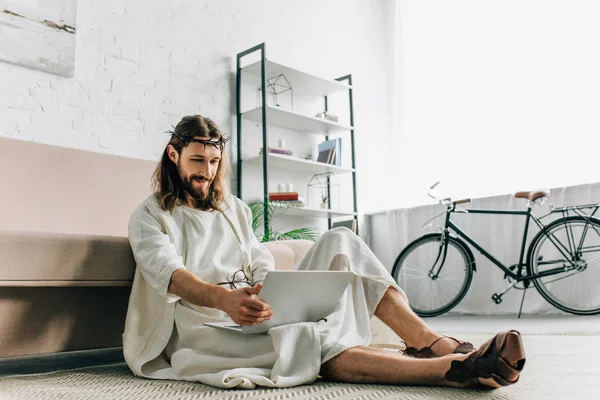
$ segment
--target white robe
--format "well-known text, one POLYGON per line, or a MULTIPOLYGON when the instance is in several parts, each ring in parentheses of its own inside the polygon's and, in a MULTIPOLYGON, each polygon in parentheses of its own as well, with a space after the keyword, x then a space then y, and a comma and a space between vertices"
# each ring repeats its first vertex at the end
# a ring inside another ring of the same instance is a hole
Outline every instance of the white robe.
POLYGON ((265 248, 257 242, 250 227, 251 212, 245 204, 233 196, 229 198, 230 207, 223 213, 198 211, 185 207, 176 207, 171 219, 169 213, 161 212, 156 199, 152 196, 133 213, 130 223, 130 240, 138 266, 128 312, 124 338, 125 359, 134 373, 148 378, 196 381, 223 388, 253 388, 257 385, 272 387, 288 387, 312 382, 317 378, 321 364, 349 348, 370 343, 370 319, 386 289, 391 285, 403 293, 371 251, 358 237, 346 228, 331 229, 322 236, 295 268, 299 270, 316 269, 353 271, 355 275, 349 288, 333 313, 324 321, 294 324, 272 328, 267 335, 243 335, 203 326, 208 321, 231 321, 227 314, 219 310, 192 305, 166 291, 171 273, 180 268, 186 268, 207 282, 214 284, 230 280, 233 273, 243 267, 248 277, 256 283, 263 280, 268 270, 273 269, 273 258, 265 248), (165 309, 161 317, 153 317, 161 323, 141 323, 142 319, 153 319, 152 307, 160 304, 160 297, 165 309), (176 260, 167 261, 169 254, 176 260), (146 329, 146 335, 137 333, 146 329))

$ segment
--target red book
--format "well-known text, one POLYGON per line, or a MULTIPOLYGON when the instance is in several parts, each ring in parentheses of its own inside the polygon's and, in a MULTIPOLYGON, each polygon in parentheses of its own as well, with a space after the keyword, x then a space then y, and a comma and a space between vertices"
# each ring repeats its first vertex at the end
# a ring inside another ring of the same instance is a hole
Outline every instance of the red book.
POLYGON ((297 192, 282 192, 280 193, 270 193, 269 196, 269 200, 274 201, 285 201, 298 200, 299 196, 297 192))

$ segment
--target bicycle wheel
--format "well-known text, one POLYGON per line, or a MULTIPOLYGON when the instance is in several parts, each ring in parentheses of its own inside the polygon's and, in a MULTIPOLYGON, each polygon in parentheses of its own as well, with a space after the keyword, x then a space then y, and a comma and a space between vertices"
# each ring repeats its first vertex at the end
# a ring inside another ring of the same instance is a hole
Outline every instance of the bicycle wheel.
MULTIPOLYGON (((401 288, 405 291, 411 307, 416 314, 423 317, 433 317, 449 311, 459 303, 467 292, 472 280, 472 258, 466 249, 466 245, 454 238, 449 238, 446 257, 439 274, 434 280, 429 274, 439 253, 441 234, 428 234, 410 243, 400 254, 396 260, 392 272, 392 276, 401 288)), ((442 257, 441 256, 434 272, 436 272, 442 257)))
POLYGON ((528 251, 528 272, 532 275, 559 268, 564 270, 558 273, 534 279, 533 282, 540 294, 552 305, 564 311, 579 315, 590 315, 600 313, 600 220, 593 218, 588 221, 584 217, 574 216, 560 219, 552 222, 534 237, 528 251))

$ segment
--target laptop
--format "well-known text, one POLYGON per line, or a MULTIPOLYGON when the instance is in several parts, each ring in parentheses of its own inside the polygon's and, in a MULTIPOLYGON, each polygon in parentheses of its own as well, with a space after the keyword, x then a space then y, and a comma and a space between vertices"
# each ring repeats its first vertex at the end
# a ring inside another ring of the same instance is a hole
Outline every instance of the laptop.
POLYGON ((261 290, 257 297, 270 305, 273 311, 272 318, 258 325, 252 326, 240 326, 230 322, 205 323, 204 325, 239 333, 248 334, 266 333, 270 328, 291 323, 316 321, 326 317, 334 311, 351 280, 353 273, 348 271, 268 271, 261 290))

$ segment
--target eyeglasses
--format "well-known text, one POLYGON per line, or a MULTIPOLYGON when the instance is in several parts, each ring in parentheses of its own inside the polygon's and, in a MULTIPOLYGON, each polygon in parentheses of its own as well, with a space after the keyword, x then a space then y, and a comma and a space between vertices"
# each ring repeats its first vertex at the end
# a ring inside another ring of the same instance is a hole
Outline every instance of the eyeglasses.
POLYGON ((232 275, 231 281, 222 282, 217 284, 218 285, 230 285, 231 290, 237 289, 236 284, 237 283, 245 283, 249 285, 249 286, 253 286, 253 284, 242 269, 241 269, 237 271, 232 275))

